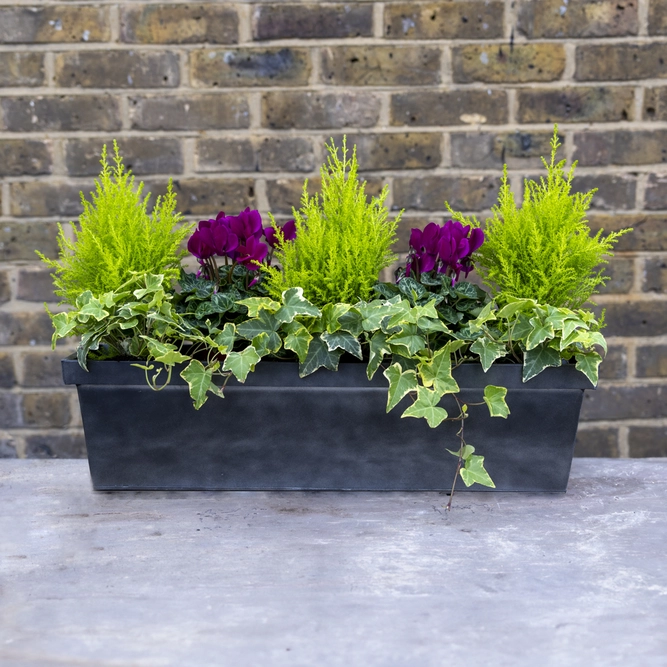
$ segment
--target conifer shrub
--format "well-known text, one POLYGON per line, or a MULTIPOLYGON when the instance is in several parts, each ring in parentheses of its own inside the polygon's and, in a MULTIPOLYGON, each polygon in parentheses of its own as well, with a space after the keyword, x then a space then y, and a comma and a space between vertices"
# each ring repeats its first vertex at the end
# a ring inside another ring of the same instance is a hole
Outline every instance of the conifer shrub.
POLYGON ((505 166, 497 205, 492 208, 493 218, 486 222, 484 243, 476 254, 476 266, 494 297, 530 298, 541 304, 575 309, 581 307, 609 278, 604 275, 604 267, 615 243, 621 235, 632 230, 628 229, 602 236, 603 229, 593 236, 585 217, 596 189, 585 193, 571 193, 576 161, 567 173, 564 171, 565 159, 556 163, 556 153, 560 145, 556 126, 551 143, 551 162, 542 159, 548 175, 538 181, 526 180, 522 207, 518 208, 508 183, 507 170, 505 166))
POLYGON ((396 239, 396 228, 400 215, 394 220, 389 219, 388 210, 384 203, 388 194, 387 185, 378 197, 373 197, 369 204, 365 191, 365 182, 360 182, 357 175, 358 167, 355 147, 350 157, 344 138, 340 155, 332 140, 327 146, 328 159, 321 169, 321 193, 310 198, 305 181, 300 210, 293 209, 297 236, 291 243, 281 243, 276 249, 274 257, 281 268, 273 267, 267 269, 266 285, 270 295, 278 299, 283 291, 295 287, 303 287, 303 296, 317 306, 323 306, 329 303, 354 303, 372 298, 374 286, 382 269, 390 265, 397 258, 390 248, 396 239))
POLYGON ((114 140, 114 167, 108 163, 106 144, 102 148, 101 161, 102 169, 89 202, 81 192, 83 209, 78 226, 73 225, 73 239, 68 238, 60 224, 58 236, 59 258, 55 260, 38 253, 43 261, 54 270, 55 293, 66 303, 74 305, 78 297, 88 290, 95 296, 116 290, 136 273, 163 274, 166 282, 178 276, 180 260, 186 253, 180 249, 185 238, 189 235, 192 225, 179 226, 182 216, 175 211, 176 197, 170 180, 165 197, 158 197, 151 214, 147 212, 149 194, 142 198, 143 182, 134 187, 134 177, 124 167, 118 146, 114 140))

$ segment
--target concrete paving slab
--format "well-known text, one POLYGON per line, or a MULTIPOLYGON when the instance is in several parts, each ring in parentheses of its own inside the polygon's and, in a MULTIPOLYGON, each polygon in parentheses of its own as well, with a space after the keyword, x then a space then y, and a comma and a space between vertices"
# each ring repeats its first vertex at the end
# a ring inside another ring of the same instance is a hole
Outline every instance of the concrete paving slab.
POLYGON ((218 493, 92 493, 86 461, 0 460, 0 666, 7 667, 93 666, 350 665, 602 667, 667 666, 667 460, 576 459, 567 495, 458 494, 451 514, 445 511, 447 495, 435 493, 218 493))

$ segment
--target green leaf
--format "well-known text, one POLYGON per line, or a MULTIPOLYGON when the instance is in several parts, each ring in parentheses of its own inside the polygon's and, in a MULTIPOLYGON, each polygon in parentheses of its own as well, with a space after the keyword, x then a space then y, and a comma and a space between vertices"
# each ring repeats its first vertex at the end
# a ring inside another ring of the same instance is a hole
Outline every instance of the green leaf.
POLYGON ((207 401, 207 393, 211 387, 213 370, 218 366, 217 362, 213 367, 206 369, 200 361, 193 359, 188 365, 179 375, 187 382, 189 389, 189 393, 194 402, 194 406, 197 410, 207 401))
POLYGON ((485 337, 480 337, 470 346, 470 351, 478 355, 484 372, 487 372, 495 360, 504 356, 507 354, 507 350, 506 346, 492 341, 485 337))
MULTIPOLYGON (((247 299, 239 300, 237 303, 245 306, 248 310, 248 315, 251 319, 257 317, 261 311, 267 311, 272 314, 277 312, 281 308, 281 304, 268 297, 252 297, 247 299)), ((297 290, 301 288, 293 288, 297 290)))
POLYGON ((512 301, 499 310, 496 314, 497 319, 509 319, 517 313, 528 311, 534 309, 537 304, 533 299, 518 299, 512 301))
POLYGON ((262 333, 269 333, 277 331, 280 325, 275 316, 265 309, 261 309, 258 317, 244 321, 235 328, 238 335, 248 340, 252 340, 258 335, 262 333))
POLYGON ((95 330, 86 332, 82 337, 77 349, 77 360, 81 367, 87 370, 87 357, 90 350, 95 350, 99 349, 100 338, 103 334, 105 330, 95 330))
POLYGON ((496 315, 492 312, 492 308, 496 304, 492 301, 484 306, 484 307, 475 320, 470 321, 468 324, 469 328, 473 331, 480 330, 487 321, 491 321, 496 319, 496 315))
POLYGON ((337 349, 331 352, 324 341, 323 342, 318 335, 311 340, 306 358, 299 368, 299 373, 300 377, 304 377, 323 367, 333 371, 337 371, 340 357, 344 351, 337 349))
POLYGON ((339 318, 338 323, 343 331, 346 331, 356 338, 358 338, 364 330, 362 317, 359 311, 355 308, 352 308, 339 318))
POLYGON ((293 321, 295 317, 299 315, 304 316, 319 317, 321 314, 319 309, 303 297, 303 289, 300 287, 293 287, 283 292, 282 295, 283 304, 276 313, 276 320, 280 323, 289 323, 293 321))
POLYGON ((76 327, 77 323, 76 319, 72 318, 69 313, 63 312, 54 315, 51 319, 55 330, 53 340, 54 346, 57 338, 63 338, 69 336, 76 327))
POLYGON ((471 457, 475 450, 474 446, 467 444, 465 444, 462 448, 457 451, 447 449, 447 451, 457 458, 461 458, 465 461, 471 457))
POLYGON ((423 336, 417 334, 417 327, 415 324, 406 324, 401 326, 401 331, 389 337, 387 341, 391 346, 395 346, 400 348, 404 348, 407 353, 400 352, 407 356, 413 356, 421 350, 426 348, 426 342, 423 336))
POLYGON ((300 363, 304 363, 308 353, 309 345, 313 337, 303 325, 299 324, 297 327, 292 328, 289 334, 285 337, 284 344, 285 348, 296 353, 300 363))
POLYGON ((361 346, 357 338, 351 335, 350 333, 342 331, 338 331, 334 333, 330 333, 326 332, 322 333, 321 338, 326 344, 329 350, 332 351, 339 349, 343 350, 355 356, 360 359, 363 359, 361 346))
POLYGON ((398 283, 398 287, 401 293, 406 296, 414 303, 426 296, 427 292, 426 288, 410 277, 403 277, 398 283))
POLYGON ((367 376, 369 380, 372 379, 383 360, 385 355, 391 354, 391 350, 386 341, 387 341, 388 336, 381 331, 376 331, 369 341, 369 359, 367 367, 367 376))
POLYGON ((469 487, 474 483, 478 483, 484 486, 495 488, 495 485, 484 467, 484 456, 472 455, 465 460, 465 466, 460 470, 460 474, 466 486, 469 487))
POLYGON ((526 351, 524 355, 523 374, 523 382, 526 382, 536 376, 548 367, 557 367, 561 365, 561 357, 559 352, 545 344, 542 344, 530 351, 526 351))
POLYGON ((147 294, 158 291, 162 286, 164 279, 164 275, 145 274, 145 288, 136 289, 133 293, 136 299, 140 299, 147 294))
POLYGON ((101 302, 97 299, 93 297, 78 311, 78 318, 80 322, 87 322, 92 317, 97 321, 101 321, 109 315, 109 312, 103 308, 101 302))
POLYGON ((532 350, 549 338, 553 338, 555 334, 553 326, 551 323, 542 322, 537 316, 530 319, 530 324, 534 327, 526 339, 526 350, 532 350))
POLYGON ((382 321, 387 315, 387 309, 382 301, 376 300, 375 301, 368 303, 361 302, 356 306, 362 317, 362 326, 365 331, 375 331, 380 329, 382 321))
POLYGON ((443 348, 435 353, 430 361, 420 363, 418 368, 423 383, 425 387, 433 387, 436 392, 441 396, 448 393, 456 393, 460 390, 458 385, 451 373, 451 358, 448 348, 443 348))
POLYGON ((210 299, 199 304, 194 314, 197 319, 202 319, 207 316, 216 313, 225 313, 234 309, 236 305, 236 302, 232 294, 218 292, 212 295, 210 299))
POLYGON ((260 356, 266 356, 278 352, 282 346, 282 338, 275 332, 262 332, 252 339, 251 343, 260 356))
POLYGON ((124 321, 119 324, 120 329, 124 330, 131 329, 137 326, 139 322, 138 317, 137 319, 136 317, 129 320, 124 321))
POLYGON ((231 371, 239 382, 243 383, 246 380, 248 373, 254 370, 255 366, 260 360, 260 356, 252 345, 250 345, 240 352, 233 351, 228 353, 224 361, 223 370, 231 371))
POLYGON ((467 299, 471 299, 476 300, 481 297, 479 288, 472 284, 466 281, 460 281, 454 285, 453 290, 456 296, 463 297, 467 299))
POLYGON ((430 428, 435 428, 447 418, 448 414, 445 409, 437 406, 442 396, 438 392, 418 385, 417 390, 418 397, 416 401, 402 413, 401 418, 408 417, 425 418, 430 428))
POLYGON ((403 371, 399 363, 394 363, 383 372, 389 383, 388 399, 386 411, 388 412, 400 402, 408 393, 417 389, 418 385, 417 376, 414 370, 403 371))
POLYGON ((236 333, 235 324, 227 322, 224 326, 222 331, 215 336, 214 341, 218 347, 218 351, 224 354, 228 351, 232 349, 235 341, 236 333))
POLYGON ((511 337, 513 341, 524 340, 533 330, 533 328, 528 317, 524 313, 520 313, 512 325, 511 330, 511 337))
POLYGON ((452 333, 450 329, 439 319, 433 319, 424 317, 418 318, 417 324, 418 328, 423 331, 428 333, 431 332, 438 332, 450 334, 452 333))
POLYGON ((484 401, 487 405, 491 417, 499 417, 506 418, 511 413, 505 401, 505 397, 507 393, 507 388, 491 385, 487 385, 484 390, 484 401))
POLYGON ((598 380, 598 368, 603 359, 596 351, 589 351, 591 352, 575 354, 576 364, 576 369, 585 374, 594 386, 597 386, 598 380))
POLYGON ((177 351, 177 346, 172 344, 163 343, 143 334, 142 338, 146 341, 150 354, 154 357, 155 361, 169 365, 187 361, 191 358, 177 351))
POLYGON ((562 337, 563 341, 567 340, 576 330, 581 329, 587 330, 588 326, 583 320, 576 318, 571 318, 563 321, 562 333, 562 337))
POLYGON ((325 330, 330 333, 334 333, 340 329, 339 318, 349 311, 352 306, 349 304, 338 303, 334 304, 327 304, 322 309, 322 322, 325 330))

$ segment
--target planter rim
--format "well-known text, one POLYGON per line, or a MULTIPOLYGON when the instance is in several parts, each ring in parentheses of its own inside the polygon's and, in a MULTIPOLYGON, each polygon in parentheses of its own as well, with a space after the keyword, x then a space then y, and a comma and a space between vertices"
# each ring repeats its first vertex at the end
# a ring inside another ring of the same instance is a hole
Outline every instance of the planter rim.
MULTIPOLYGON (((231 376, 226 387, 282 387, 289 388, 358 386, 386 390, 387 382, 379 368, 372 380, 367 380, 365 363, 341 362, 338 371, 320 369, 305 378, 298 377, 298 363, 264 360, 257 364, 255 371, 250 373, 244 385, 231 376)), ((461 387, 482 389, 489 384, 503 386, 509 389, 530 391, 536 389, 591 389, 595 388, 585 375, 577 370, 574 364, 565 364, 559 367, 550 367, 528 382, 522 382, 522 364, 494 364, 485 374, 480 363, 464 363, 453 370, 453 376, 461 387)), ((64 383, 70 385, 131 385, 147 387, 145 372, 133 365, 142 361, 88 361, 88 372, 81 368, 75 357, 71 356, 62 360, 62 367, 64 383)), ((180 366, 176 366, 172 373, 170 386, 177 387, 187 384, 180 376, 180 366)), ((158 380, 158 384, 166 378, 164 372, 158 380)))

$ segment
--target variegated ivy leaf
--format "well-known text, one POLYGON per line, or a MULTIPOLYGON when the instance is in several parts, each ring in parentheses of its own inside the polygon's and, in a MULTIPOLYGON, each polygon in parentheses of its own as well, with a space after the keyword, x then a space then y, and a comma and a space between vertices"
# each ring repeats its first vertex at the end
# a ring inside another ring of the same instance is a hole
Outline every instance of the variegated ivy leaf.
POLYGON ((493 306, 496 304, 492 301, 486 304, 475 320, 470 321, 468 324, 469 329, 474 332, 480 330, 486 322, 496 320, 496 315, 492 312, 493 306))
POLYGON ((579 329, 572 332, 568 337, 561 340, 560 349, 564 349, 570 346, 578 343, 585 348, 592 348, 593 345, 600 345, 607 353, 607 345, 606 340, 600 332, 592 332, 585 329, 579 329))
POLYGON ((462 340, 454 340, 447 342, 443 349, 444 350, 451 355, 452 354, 462 348, 468 346, 468 341, 462 340))
POLYGON ((205 368, 201 362, 193 358, 186 368, 179 374, 187 383, 189 387, 189 393, 194 402, 195 409, 198 410, 207 401, 207 394, 210 390, 217 395, 222 397, 222 393, 220 389, 212 384, 212 375, 219 366, 219 362, 215 362, 211 367, 205 368))
POLYGON ((318 317, 322 314, 319 309, 303 297, 303 289, 300 287, 293 287, 283 292, 282 295, 283 304, 275 314, 276 319, 279 323, 284 324, 292 322, 296 316, 303 316, 318 317))
POLYGON ((308 350, 306 358, 299 368, 299 373, 300 377, 304 377, 323 367, 336 372, 338 368, 339 361, 343 351, 339 349, 330 351, 324 341, 322 341, 320 336, 316 336, 311 341, 308 350))
POLYGON ((248 315, 251 319, 257 317, 261 311, 267 311, 272 314, 276 313, 281 308, 281 304, 268 297, 252 297, 247 299, 239 300, 237 303, 245 306, 248 310, 248 315))
POLYGON ((448 416, 447 411, 443 408, 438 406, 441 396, 437 391, 419 386, 417 389, 417 400, 401 414, 402 419, 406 417, 425 418, 430 428, 435 428, 445 420, 448 416))
POLYGON ((506 388, 492 385, 487 385, 484 390, 484 401, 487 405, 491 417, 499 417, 506 418, 511 413, 505 401, 507 390, 506 388))
POLYGON ((123 330, 131 329, 138 325, 139 321, 136 317, 129 320, 124 321, 119 324, 120 329, 123 330))
POLYGON ((504 356, 508 353, 506 346, 495 342, 483 336, 474 341, 469 350, 478 355, 484 372, 487 372, 495 360, 504 356))
POLYGON ((178 352, 176 345, 168 343, 163 343, 148 336, 144 335, 140 337, 146 341, 149 351, 154 360, 168 365, 185 362, 191 358, 178 352))
POLYGON ((484 467, 484 456, 472 455, 465 460, 465 466, 460 469, 460 474, 466 486, 469 487, 473 484, 477 483, 491 488, 495 488, 495 484, 484 467))
POLYGON ((346 331, 356 338, 358 338, 363 331, 363 321, 360 312, 356 308, 352 308, 342 315, 338 321, 341 330, 346 331))
POLYGON ((551 323, 542 322, 537 316, 530 319, 530 323, 534 329, 527 335, 525 346, 527 350, 531 350, 548 339, 553 338, 555 334, 553 326, 551 323))
POLYGON ((269 355, 278 352, 282 346, 282 340, 278 333, 272 331, 270 332, 262 332, 252 339, 251 345, 255 348, 260 357, 269 355))
POLYGON ((297 322, 293 322, 288 334, 284 340, 284 347, 296 353, 300 363, 304 363, 306 359, 310 343, 313 337, 307 329, 301 324, 297 322))
MULTIPOLYGON (((413 324, 408 324, 401 327, 401 331, 389 337, 386 341, 393 347, 402 348, 407 351, 409 356, 414 356, 421 350, 426 348, 426 343, 423 337, 417 333, 417 326, 413 324)), ((405 354, 405 352, 399 351, 400 354, 405 354)))
POLYGON ((93 298, 93 294, 90 290, 86 290, 79 295, 76 299, 75 304, 77 309, 81 309, 93 298))
POLYGON ((357 338, 353 336, 349 333, 344 331, 337 331, 333 333, 325 332, 321 334, 321 338, 326 344, 329 350, 332 351, 340 349, 349 353, 362 360, 363 356, 360 343, 357 338))
POLYGON ((254 371, 255 366, 260 360, 260 356, 252 345, 250 345, 240 352, 233 351, 228 353, 224 361, 223 370, 227 371, 231 371, 239 382, 244 383, 249 372, 254 371))
POLYGON ((137 289, 133 291, 135 298, 139 299, 143 298, 146 294, 158 291, 162 286, 164 279, 164 275, 156 274, 147 274, 144 276, 145 280, 145 287, 137 289))
POLYGON ((391 354, 391 350, 387 342, 388 335, 381 331, 376 331, 369 341, 369 359, 367 367, 367 376, 369 380, 372 379, 383 360, 385 355, 391 354))
POLYGON ((522 340, 532 332, 533 328, 527 315, 520 312, 518 316, 511 326, 510 334, 513 341, 522 340))
POLYGON ((523 312, 532 310, 537 306, 537 302, 532 299, 518 299, 511 297, 507 299, 509 302, 495 314, 498 319, 509 319, 519 312, 523 312))
POLYGON ((248 340, 252 340, 258 335, 264 332, 267 333, 276 332, 280 325, 275 316, 265 309, 259 311, 258 317, 244 321, 237 326, 236 331, 238 335, 248 340))
POLYGON ((453 332, 439 319, 432 319, 425 317, 420 317, 417 322, 417 325, 419 329, 425 332, 440 332, 450 334, 453 332))
POLYGON ((440 396, 450 393, 456 393, 460 390, 456 381, 451 374, 451 359, 449 351, 446 347, 439 350, 435 353, 430 361, 421 362, 418 367, 422 382, 425 387, 432 387, 440 396))
POLYGON ((563 321, 562 332, 562 340, 567 340, 575 331, 580 330, 588 330, 588 325, 582 320, 578 318, 570 318, 563 321))
POLYGON ((322 308, 322 323, 325 330, 329 333, 333 333, 341 328, 339 321, 340 317, 349 311, 352 306, 348 304, 340 303, 328 304, 322 308))
POLYGON ((362 326, 364 330, 369 332, 380 329, 382 320, 387 316, 387 309, 384 304, 386 302, 379 300, 375 300, 369 303, 363 302, 358 303, 356 306, 360 313, 362 318, 362 326))
POLYGON ((459 457, 465 461, 473 454, 475 450, 474 446, 468 444, 464 444, 458 451, 455 451, 448 449, 447 450, 449 453, 458 458, 459 457))
POLYGON ((543 343, 531 350, 525 352, 522 377, 524 383, 536 376, 548 367, 557 367, 561 365, 561 356, 559 352, 548 345, 543 343))
POLYGON ((215 344, 218 348, 218 351, 223 354, 232 349, 235 341, 236 333, 236 329, 234 323, 226 323, 223 328, 223 330, 216 335, 214 339, 215 344))
POLYGON ((383 372, 389 383, 388 399, 386 411, 388 412, 400 402, 408 393, 417 389, 418 383, 416 372, 412 370, 403 371, 399 363, 394 363, 383 372))
POLYGON ((590 351, 590 352, 575 354, 576 364, 576 369, 584 373, 594 386, 597 386, 598 380, 598 368, 603 359, 596 351, 590 351))
POLYGON ((62 312, 51 317, 54 328, 54 333, 52 339, 52 348, 55 349, 56 342, 58 338, 63 338, 68 336, 73 332, 77 325, 76 318, 71 317, 72 313, 62 312))
POLYGON ((83 323, 87 322, 91 317, 98 321, 105 319, 109 315, 108 311, 104 309, 100 301, 93 296, 78 312, 77 319, 83 323))

